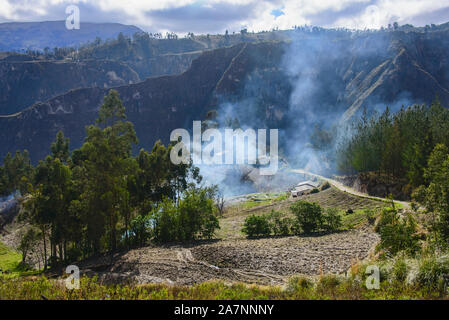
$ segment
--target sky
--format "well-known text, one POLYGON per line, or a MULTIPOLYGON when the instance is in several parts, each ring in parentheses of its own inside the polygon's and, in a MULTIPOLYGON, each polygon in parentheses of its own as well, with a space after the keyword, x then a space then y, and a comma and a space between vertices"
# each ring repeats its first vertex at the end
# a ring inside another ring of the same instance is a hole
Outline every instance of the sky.
POLYGON ((0 0, 0 22, 48 21, 65 20, 67 16, 65 12, 69 5, 79 6, 81 22, 113 22, 134 25, 148 32, 167 32, 205 34, 222 33, 226 30, 237 32, 244 28, 256 32, 275 28, 289 29, 294 26, 309 25, 327 27, 344 27, 352 29, 376 29, 394 22, 419 26, 449 22, 449 0, 287 0, 77 0, 73 1, 59 0, 0 0))

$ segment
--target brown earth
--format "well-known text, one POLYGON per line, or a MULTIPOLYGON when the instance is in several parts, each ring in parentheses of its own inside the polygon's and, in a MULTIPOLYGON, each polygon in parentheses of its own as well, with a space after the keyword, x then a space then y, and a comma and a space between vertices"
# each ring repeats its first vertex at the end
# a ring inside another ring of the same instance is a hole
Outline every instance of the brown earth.
MULTIPOLYGON (((246 239, 241 232, 245 217, 251 214, 260 214, 274 210, 286 212, 295 199, 291 199, 246 209, 241 208, 239 202, 229 209, 220 220, 221 229, 217 234, 217 239, 212 241, 200 241, 183 245, 149 246, 115 254, 96 257, 77 263, 82 273, 91 276, 98 275, 99 279, 106 282, 164 283, 186 285, 219 279, 228 282, 240 282, 262 284, 284 284, 289 277, 296 274, 315 275, 334 273, 344 273, 358 260, 362 260, 369 256, 379 240, 379 236, 364 221, 355 229, 329 234, 317 234, 310 236, 299 236, 246 239)), ((349 207, 358 210, 383 206, 383 202, 354 196, 333 187, 316 194, 307 195, 298 199, 316 202, 325 208, 331 207, 345 210, 349 207)), ((12 248, 17 248, 23 226, 14 219, 13 223, 6 226, 0 233, 0 241, 12 248)), ((29 261, 37 264, 38 255, 29 261)))
POLYGON ((107 256, 86 261, 80 266, 82 272, 91 275, 97 274, 101 280, 108 282, 134 281, 138 283, 165 283, 181 285, 189 285, 206 281, 218 279, 231 282, 237 281, 249 283, 266 284, 283 284, 291 276, 296 274, 313 275, 332 273, 343 273, 349 269, 352 264, 367 257, 380 238, 370 228, 365 227, 360 229, 319 236, 303 237, 294 236, 290 237, 258 239, 235 239, 210 242, 200 242, 184 246, 147 247, 136 249, 113 257, 107 256))

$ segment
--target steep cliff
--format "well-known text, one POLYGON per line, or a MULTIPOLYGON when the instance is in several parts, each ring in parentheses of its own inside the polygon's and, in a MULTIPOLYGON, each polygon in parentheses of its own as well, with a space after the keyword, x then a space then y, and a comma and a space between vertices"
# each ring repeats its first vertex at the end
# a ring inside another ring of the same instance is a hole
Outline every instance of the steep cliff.
MULTIPOLYGON (((156 78, 150 78, 141 83, 123 86, 117 88, 127 109, 128 119, 134 123, 139 137, 141 147, 150 148, 157 139, 168 140, 171 130, 181 127, 191 127, 191 120, 204 112, 208 107, 208 102, 217 84, 233 58, 241 51, 242 45, 205 53, 201 57, 194 61, 191 68, 183 74, 175 76, 167 76, 156 78)), ((21 149, 28 149, 34 162, 45 156, 49 150, 49 146, 57 131, 62 130, 71 140, 73 148, 79 147, 84 139, 84 129, 86 125, 93 123, 97 116, 97 111, 108 89, 95 87, 74 90, 45 102, 38 103, 19 113, 11 116, 0 116, 0 139, 1 153, 21 149)))
POLYGON ((38 101, 45 101, 57 95, 63 94, 72 89, 90 87, 97 87, 106 88, 135 83, 140 81, 138 74, 126 64, 112 61, 92 61, 72 62, 36 61, 26 61, 22 62, 12 61, 0 61, 0 114, 12 114, 22 110, 38 101))
MULTIPOLYGON (((173 56, 180 61, 178 72, 192 59, 191 67, 183 74, 150 78, 140 83, 121 86, 117 88, 127 109, 128 117, 135 125, 140 141, 139 147, 151 148, 153 143, 160 138, 166 143, 170 133, 175 128, 191 128, 192 120, 202 120, 208 111, 216 109, 224 116, 230 108, 230 116, 239 118, 240 124, 260 128, 268 127, 282 129, 281 143, 288 144, 294 153, 302 152, 292 147, 306 141, 314 124, 323 122, 329 124, 348 121, 360 112, 362 107, 374 109, 392 104, 430 103, 437 94, 444 105, 449 105, 448 29, 439 29, 431 32, 413 31, 350 33, 290 33, 290 42, 275 41, 251 43, 247 42, 232 46, 200 53, 164 55, 167 65, 157 72, 170 67, 173 56)), ((100 81, 100 87, 78 89, 36 104, 15 115, 0 117, 0 157, 19 149, 28 149, 34 161, 44 157, 58 130, 62 130, 71 140, 73 148, 79 147, 83 141, 85 125, 93 122, 97 115, 96 111, 107 91, 100 81)), ((159 67, 155 62, 153 66, 156 71, 159 67)))

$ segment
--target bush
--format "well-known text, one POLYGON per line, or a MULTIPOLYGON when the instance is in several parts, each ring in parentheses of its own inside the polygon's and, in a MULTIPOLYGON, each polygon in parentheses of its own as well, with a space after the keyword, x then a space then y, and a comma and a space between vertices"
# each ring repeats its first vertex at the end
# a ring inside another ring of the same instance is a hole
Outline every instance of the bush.
POLYGON ((376 231, 381 235, 381 241, 379 245, 379 249, 384 249, 392 255, 395 255, 401 251, 414 255, 420 249, 419 244, 419 238, 416 234, 416 225, 411 215, 409 215, 404 219, 400 219, 396 210, 387 208, 382 211, 378 225, 376 227, 376 231))
POLYGON ((289 208, 296 217, 298 225, 305 233, 309 233, 317 231, 321 228, 323 222, 323 218, 322 209, 318 204, 304 201, 298 201, 289 208))
POLYGON ((311 190, 310 193, 311 194, 315 194, 320 192, 321 191, 317 188, 315 188, 311 190))
POLYGON ((151 216, 144 216, 140 215, 130 221, 130 238, 132 243, 136 245, 144 245, 146 242, 151 236, 151 216))
POLYGON ((155 241, 159 242, 188 241, 200 238, 210 238, 214 235, 215 230, 219 228, 219 223, 215 213, 216 213, 214 202, 207 190, 199 190, 193 189, 187 191, 185 196, 178 205, 167 199, 156 209, 152 213, 150 217, 153 227, 153 233, 155 241))
POLYGON ((341 281, 337 276, 333 275, 325 275, 320 278, 320 279, 317 285, 317 288, 319 292, 325 293, 329 291, 334 291, 341 283, 341 281))
POLYGON ((367 220, 369 224, 373 225, 375 222, 376 218, 375 213, 374 211, 370 209, 366 209, 365 211, 365 215, 367 220))
POLYGON ((438 257, 433 256, 425 259, 420 263, 418 274, 416 280, 418 284, 429 290, 437 290, 441 292, 441 293, 446 292, 449 286, 449 259, 447 256, 438 258, 438 257))
POLYGON ((269 232, 275 235, 287 235, 291 233, 292 226, 294 222, 284 214, 273 210, 268 216, 271 232, 269 232))
POLYGON ((312 289, 314 285, 314 283, 309 278, 302 276, 292 276, 288 281, 287 290, 292 293, 295 292, 301 292, 305 290, 312 289))
POLYGON ((271 230, 269 221, 269 217, 266 215, 259 216, 253 215, 246 218, 244 224, 242 231, 244 233, 249 237, 263 236, 267 236, 271 234, 271 230))
POLYGON ((327 180, 321 187, 321 191, 327 190, 327 189, 331 188, 331 186, 329 182, 327 180))
POLYGON ((406 262, 404 258, 400 257, 394 263, 392 272, 395 280, 396 280, 402 283, 406 280, 408 272, 408 268, 406 262))
POLYGON ((325 230, 330 232, 339 230, 342 226, 342 221, 341 217, 338 213, 338 209, 332 208, 327 210, 325 214, 323 216, 323 227, 325 230))

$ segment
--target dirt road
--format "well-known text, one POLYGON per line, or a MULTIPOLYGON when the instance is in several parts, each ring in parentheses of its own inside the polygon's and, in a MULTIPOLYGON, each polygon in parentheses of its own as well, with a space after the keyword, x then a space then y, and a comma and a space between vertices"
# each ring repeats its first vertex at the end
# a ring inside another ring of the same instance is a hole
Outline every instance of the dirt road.
MULTIPOLYGON (((323 180, 327 181, 336 188, 340 190, 341 191, 349 193, 356 196, 365 198, 381 200, 381 201, 385 201, 385 199, 380 197, 372 196, 357 191, 333 179, 325 177, 306 171, 302 169, 292 169, 291 171, 298 174, 302 174, 317 178, 323 180)), ((410 208, 410 204, 409 202, 401 201, 394 200, 394 203, 402 205, 405 208, 410 208)))

